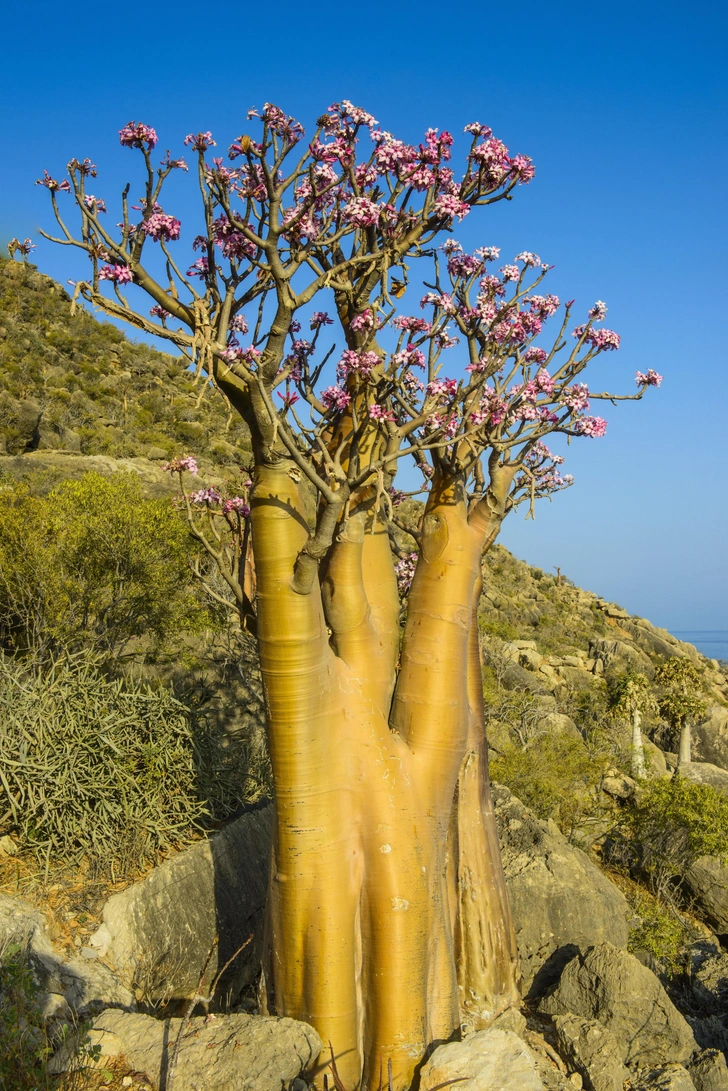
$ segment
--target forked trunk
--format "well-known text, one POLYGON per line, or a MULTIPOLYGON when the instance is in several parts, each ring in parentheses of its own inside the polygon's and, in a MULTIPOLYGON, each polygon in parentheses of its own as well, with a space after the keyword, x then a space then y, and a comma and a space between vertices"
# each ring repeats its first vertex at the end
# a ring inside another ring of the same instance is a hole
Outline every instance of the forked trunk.
POLYGON ((484 533, 469 523, 464 500, 446 490, 430 497, 425 520, 422 554, 411 593, 399 667, 398 598, 387 537, 363 515, 349 519, 333 548, 323 580, 304 596, 292 589, 293 565, 309 534, 295 477, 282 469, 259 471, 253 502, 253 528, 258 588, 258 632, 275 784, 277 817, 272 859, 266 980, 269 1010, 310 1022, 333 1048, 338 1070, 347 1088, 377 1088, 391 1061, 394 1088, 406 1089, 429 1046, 456 1033, 463 1021, 481 1027, 517 998, 515 945, 489 794, 475 613, 484 533))

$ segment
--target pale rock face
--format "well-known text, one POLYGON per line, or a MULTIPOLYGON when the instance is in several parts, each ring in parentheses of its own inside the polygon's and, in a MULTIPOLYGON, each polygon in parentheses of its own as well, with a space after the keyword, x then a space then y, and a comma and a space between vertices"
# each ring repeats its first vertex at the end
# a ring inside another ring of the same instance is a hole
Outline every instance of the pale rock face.
MULTIPOLYGON (((183 1091, 278 1091, 303 1074, 315 1061, 323 1045, 317 1033, 307 1024, 290 1019, 232 1014, 208 1018, 200 1016, 191 1019, 181 1043, 175 1073, 175 1084, 183 1091)), ((95 1019, 88 1033, 91 1047, 100 1046, 100 1059, 124 1055, 127 1064, 137 1071, 145 1073, 157 1091, 165 1085, 182 1020, 178 1019, 159 1020, 149 1016, 110 1009, 95 1019)), ((87 1057, 77 1055, 77 1042, 71 1042, 55 1054, 48 1068, 53 1073, 68 1071, 89 1062, 87 1057)))
POLYGON ((682 1065, 672 1062, 647 1070, 642 1070, 632 1084, 633 1091, 695 1091, 695 1086, 688 1071, 682 1065))
POLYGON ((614 1035, 597 1020, 591 1020, 570 1013, 555 1016, 553 1021, 560 1053, 582 1077, 585 1086, 592 1091, 622 1091, 623 1084, 630 1074, 622 1062, 622 1051, 614 1035))
POLYGON ((540 1011, 556 1016, 571 1013, 590 1019, 596 1019, 611 1032, 622 1053, 621 1061, 631 1067, 648 1067, 670 1062, 682 1063, 690 1060, 697 1047, 691 1028, 674 1006, 656 976, 632 955, 605 942, 577 956, 566 966, 554 991, 541 1002, 540 1011))
POLYGON ((538 1073, 534 1057, 530 1050, 517 1035, 509 1031, 492 1027, 472 1035, 461 1042, 454 1042, 437 1048, 421 1071, 420 1091, 432 1091, 458 1080, 459 1091, 544 1091, 544 1085, 538 1073))

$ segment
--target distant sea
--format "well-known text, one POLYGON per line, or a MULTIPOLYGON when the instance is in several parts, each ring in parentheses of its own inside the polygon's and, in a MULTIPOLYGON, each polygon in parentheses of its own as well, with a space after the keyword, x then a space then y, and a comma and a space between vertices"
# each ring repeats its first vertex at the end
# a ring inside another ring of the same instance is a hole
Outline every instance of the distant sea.
POLYGON ((728 630, 671 630, 674 636, 681 640, 692 644, 704 655, 709 658, 728 661, 728 630))

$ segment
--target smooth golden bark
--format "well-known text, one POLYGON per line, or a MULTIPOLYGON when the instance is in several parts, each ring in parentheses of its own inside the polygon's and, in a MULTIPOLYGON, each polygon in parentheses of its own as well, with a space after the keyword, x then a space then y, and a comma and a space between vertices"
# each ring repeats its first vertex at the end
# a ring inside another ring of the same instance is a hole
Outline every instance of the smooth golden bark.
POLYGON ((473 659, 473 604, 479 584, 483 526, 471 524, 460 486, 434 487, 425 515, 422 556, 410 597, 399 668, 399 605, 388 538, 363 510, 343 523, 320 578, 306 595, 296 591, 293 566, 309 535, 296 473, 283 463, 258 470, 252 501, 253 538, 258 586, 258 631, 277 810, 269 904, 268 994, 270 1010, 311 1022, 333 1049, 346 1088, 376 1088, 391 1062, 394 1089, 405 1091, 428 1046, 457 1032, 463 1016, 482 1025, 513 996, 512 937, 488 802, 479 666, 473 659))

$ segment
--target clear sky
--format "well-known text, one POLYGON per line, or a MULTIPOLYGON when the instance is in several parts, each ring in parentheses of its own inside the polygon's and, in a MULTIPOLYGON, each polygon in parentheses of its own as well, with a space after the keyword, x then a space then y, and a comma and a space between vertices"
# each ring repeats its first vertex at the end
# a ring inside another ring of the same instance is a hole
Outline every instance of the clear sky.
POLYGON ((513 514, 500 539, 519 556, 546 569, 559 565, 567 576, 657 623, 676 629, 728 629, 727 520, 726 232, 728 9, 725 3, 644 2, 508 4, 388 0, 260 4, 160 0, 150 7, 97 4, 74 8, 45 0, 26 0, 0 16, 5 59, 2 104, 5 149, 0 166, 0 241, 29 235, 41 243, 34 257, 41 269, 63 282, 83 268, 67 251, 39 240, 38 226, 49 226, 46 192, 32 185, 45 167, 58 176, 71 156, 89 156, 103 168, 97 192, 111 198, 131 171, 131 153, 118 147, 117 130, 131 118, 155 126, 161 145, 179 153, 186 132, 211 129, 223 148, 244 129, 247 108, 272 100, 309 125, 335 99, 348 98, 374 113, 384 128, 415 142, 429 125, 459 133, 469 120, 484 121, 515 151, 533 156, 537 178, 510 202, 474 212, 455 234, 465 245, 499 245, 506 260, 527 248, 556 266, 548 289, 587 308, 599 297, 609 304, 608 326, 622 334, 622 350, 603 356, 591 385, 633 387, 634 371, 653 367, 666 376, 662 387, 637 404, 607 407, 608 435, 572 444, 565 467, 577 477, 574 488, 541 505, 535 523, 513 514))

